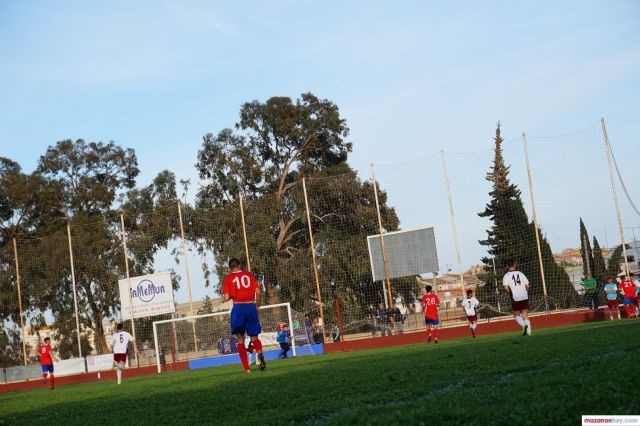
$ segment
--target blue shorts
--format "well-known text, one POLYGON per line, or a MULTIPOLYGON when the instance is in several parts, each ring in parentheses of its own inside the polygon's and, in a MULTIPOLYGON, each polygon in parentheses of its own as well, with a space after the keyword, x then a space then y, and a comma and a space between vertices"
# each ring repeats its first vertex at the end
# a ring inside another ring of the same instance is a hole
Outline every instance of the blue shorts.
POLYGON ((623 301, 624 305, 630 305, 635 304, 636 300, 636 298, 627 298, 625 297, 623 301))
POLYGON ((46 372, 50 372, 52 375, 54 372, 54 368, 53 364, 49 364, 51 365, 41 365, 43 374, 44 373, 46 372))
POLYGON ((440 322, 438 319, 434 319, 428 318, 425 317, 424 321, 425 325, 432 325, 436 326, 440 324, 440 322))
POLYGON ((254 303, 247 303, 245 304, 234 304, 231 313, 230 321, 231 331, 232 334, 247 334, 250 336, 258 336, 261 331, 261 327, 256 306, 254 303))

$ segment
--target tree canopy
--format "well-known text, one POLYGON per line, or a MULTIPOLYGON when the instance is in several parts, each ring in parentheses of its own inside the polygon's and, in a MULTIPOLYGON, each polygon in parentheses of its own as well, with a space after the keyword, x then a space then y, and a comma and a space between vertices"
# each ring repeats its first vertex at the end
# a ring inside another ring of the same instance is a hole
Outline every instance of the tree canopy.
MULTIPOLYGON (((216 259, 218 276, 222 277, 226 270, 225 261, 232 256, 245 258, 240 225, 238 199, 241 194, 244 201, 252 270, 262 281, 270 301, 288 300, 298 309, 310 309, 315 293, 310 258, 310 244, 306 220, 302 179, 307 179, 312 226, 322 279, 322 287, 329 297, 332 293, 330 282, 360 297, 364 294, 361 287, 371 286, 371 279, 360 265, 367 264, 366 236, 377 232, 373 187, 370 182, 361 182, 346 161, 352 146, 346 140, 349 130, 336 105, 328 100, 322 100, 306 92, 294 101, 287 97, 272 97, 265 102, 253 101, 242 105, 239 120, 233 127, 205 135, 196 166, 203 181, 196 200, 198 209, 215 208, 212 217, 226 232, 214 236, 196 228, 190 238, 200 241, 203 248, 212 250, 216 259)), ((394 210, 386 205, 386 193, 380 192, 385 229, 396 230, 399 222, 394 210)))

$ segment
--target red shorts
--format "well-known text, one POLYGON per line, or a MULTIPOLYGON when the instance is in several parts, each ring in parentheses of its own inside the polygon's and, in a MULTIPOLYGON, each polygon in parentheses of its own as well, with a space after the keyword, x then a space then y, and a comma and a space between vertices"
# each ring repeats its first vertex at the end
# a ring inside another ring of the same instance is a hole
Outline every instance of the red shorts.
POLYGON ((473 322, 477 321, 477 315, 473 315, 471 316, 467 315, 467 318, 469 322, 473 322))
POLYGON ((615 308, 619 307, 619 303, 617 299, 612 299, 614 300, 607 300, 607 306, 611 308, 615 308))
POLYGON ((528 299, 524 299, 526 300, 517 301, 513 300, 511 302, 513 311, 517 311, 528 310, 529 308, 529 303, 528 299))
POLYGON ((127 354, 125 353, 114 353, 114 361, 117 363, 121 363, 119 362, 126 363, 127 354))

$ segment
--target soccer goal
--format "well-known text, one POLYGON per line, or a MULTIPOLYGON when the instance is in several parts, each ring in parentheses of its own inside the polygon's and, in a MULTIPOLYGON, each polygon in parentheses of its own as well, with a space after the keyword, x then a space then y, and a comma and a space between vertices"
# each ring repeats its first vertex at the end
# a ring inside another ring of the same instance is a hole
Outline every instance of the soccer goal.
MULTIPOLYGON (((230 333, 229 322, 231 310, 212 313, 157 321, 153 321, 153 332, 158 373, 162 373, 163 365, 168 365, 177 361, 189 361, 206 358, 227 357, 218 361, 222 362, 228 360, 234 363, 237 359, 237 338, 230 333)), ((279 344, 276 340, 277 328, 278 324, 282 322, 288 324, 291 340, 291 355, 296 356, 300 347, 310 343, 302 315, 292 311, 289 302, 263 306, 259 308, 262 331, 259 336, 265 351, 279 349, 279 344)))

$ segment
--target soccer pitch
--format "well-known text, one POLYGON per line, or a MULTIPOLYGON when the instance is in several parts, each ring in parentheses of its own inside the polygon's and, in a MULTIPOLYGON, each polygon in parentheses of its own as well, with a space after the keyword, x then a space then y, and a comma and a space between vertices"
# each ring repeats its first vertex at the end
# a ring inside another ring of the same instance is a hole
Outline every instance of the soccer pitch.
POLYGON ((580 424, 581 414, 639 414, 640 408, 636 368, 640 344, 640 319, 592 323, 538 330, 530 337, 523 337, 518 332, 484 336, 479 325, 479 337, 374 350, 312 356, 270 362, 265 373, 255 369, 251 374, 243 374, 240 366, 229 366, 126 379, 120 387, 113 381, 48 389, 0 394, 0 424, 255 424, 554 424, 580 424))

